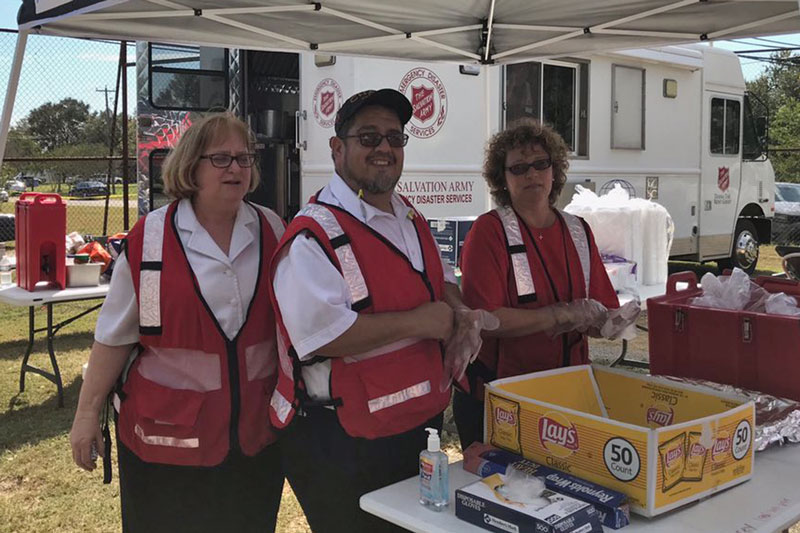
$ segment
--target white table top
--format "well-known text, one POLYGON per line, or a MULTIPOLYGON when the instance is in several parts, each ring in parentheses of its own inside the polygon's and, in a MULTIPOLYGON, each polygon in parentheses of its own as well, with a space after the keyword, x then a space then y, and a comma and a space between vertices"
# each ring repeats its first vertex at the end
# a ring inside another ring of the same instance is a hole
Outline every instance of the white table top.
MULTIPOLYGON (((753 478, 742 484, 712 496, 703 501, 686 506, 651 519, 632 514, 631 524, 619 531, 630 533, 645 531, 649 533, 706 533, 773 532, 787 529, 800 520, 800 445, 788 445, 756 453, 753 478)), ((454 532, 477 533, 484 530, 456 518, 454 514, 454 491, 479 478, 466 472, 459 462, 450 465, 450 504, 444 512, 434 512, 418 504, 419 485, 417 476, 364 495, 360 498, 360 506, 364 510, 412 531, 430 533, 450 533, 454 532)), ((605 532, 615 531, 604 527, 605 532)))
POLYGON ((0 289, 0 302, 11 305, 28 307, 42 304, 98 298, 104 298, 107 294, 109 288, 109 284, 99 284, 101 285, 86 287, 78 287, 62 289, 47 289, 49 288, 38 289, 32 292, 28 291, 16 286, 0 289))

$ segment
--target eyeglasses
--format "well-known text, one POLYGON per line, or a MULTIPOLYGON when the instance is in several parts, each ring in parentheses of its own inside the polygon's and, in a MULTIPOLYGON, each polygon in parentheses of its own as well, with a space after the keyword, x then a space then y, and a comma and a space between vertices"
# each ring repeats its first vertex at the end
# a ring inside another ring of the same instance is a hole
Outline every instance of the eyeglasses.
POLYGON ((551 167, 553 162, 549 158, 545 159, 541 159, 533 161, 530 163, 518 163, 505 168, 514 175, 519 176, 525 175, 530 168, 541 171, 551 167))
POLYGON ((215 168, 220 168, 225 169, 229 167, 235 159, 240 168, 247 168, 252 167, 255 161, 256 154, 252 153, 245 153, 234 155, 218 153, 200 156, 200 159, 208 159, 215 168))
POLYGON ((371 148, 378 147, 382 142, 385 137, 390 147, 395 148, 403 147, 408 143, 409 135, 402 133, 390 133, 385 135, 374 132, 368 132, 354 135, 341 136, 340 138, 358 138, 360 143, 362 146, 371 148))

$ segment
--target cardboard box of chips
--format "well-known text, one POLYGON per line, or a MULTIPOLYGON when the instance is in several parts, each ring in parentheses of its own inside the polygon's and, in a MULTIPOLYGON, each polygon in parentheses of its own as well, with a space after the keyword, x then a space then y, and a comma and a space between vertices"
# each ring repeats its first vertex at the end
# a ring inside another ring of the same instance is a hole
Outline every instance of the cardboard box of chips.
POLYGON ((628 496, 632 511, 643 516, 654 516, 748 480, 753 474, 753 437, 755 414, 753 402, 737 396, 724 394, 705 387, 598 366, 582 365, 497 380, 486 386, 484 441, 539 463, 621 492, 628 496))

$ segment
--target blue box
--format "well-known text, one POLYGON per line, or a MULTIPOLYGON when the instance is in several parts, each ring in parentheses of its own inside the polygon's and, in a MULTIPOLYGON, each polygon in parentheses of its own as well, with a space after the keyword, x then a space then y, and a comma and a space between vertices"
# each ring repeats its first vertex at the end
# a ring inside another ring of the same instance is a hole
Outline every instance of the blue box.
POLYGON ((542 506, 510 500, 503 492, 505 478, 500 474, 493 475, 456 490, 455 499, 455 513, 458 518, 485 529, 499 533, 517 532, 524 533, 602 533, 603 529, 599 521, 596 511, 592 505, 546 488, 540 497, 549 502, 542 506))
POLYGON ((452 217, 428 219, 429 226, 434 237, 439 247, 440 253, 445 262, 454 267, 458 266, 464 241, 469 230, 477 217, 452 217))

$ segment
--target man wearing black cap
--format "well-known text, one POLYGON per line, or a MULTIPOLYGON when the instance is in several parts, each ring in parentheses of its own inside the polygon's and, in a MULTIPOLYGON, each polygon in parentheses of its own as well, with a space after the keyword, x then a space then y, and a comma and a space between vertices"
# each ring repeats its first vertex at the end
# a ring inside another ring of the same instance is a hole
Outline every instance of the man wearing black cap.
POLYGON ((271 402, 273 424, 288 428, 283 439, 284 469, 313 531, 390 531, 395 527, 358 509, 361 494, 418 474, 418 453, 426 446, 425 426, 441 429, 442 413, 450 399, 449 378, 443 366, 443 345, 454 331, 454 308, 462 304, 452 269, 443 263, 426 221, 394 188, 402 173, 407 134, 402 129, 412 115, 411 105, 401 93, 391 89, 361 92, 348 99, 336 114, 335 135, 329 140, 336 174, 290 224, 273 261, 273 301, 281 334, 279 381, 271 402))

